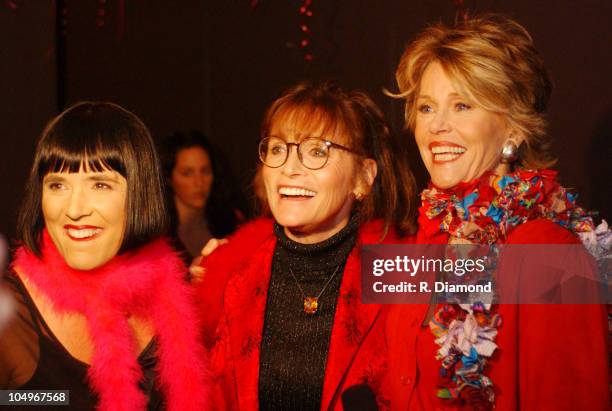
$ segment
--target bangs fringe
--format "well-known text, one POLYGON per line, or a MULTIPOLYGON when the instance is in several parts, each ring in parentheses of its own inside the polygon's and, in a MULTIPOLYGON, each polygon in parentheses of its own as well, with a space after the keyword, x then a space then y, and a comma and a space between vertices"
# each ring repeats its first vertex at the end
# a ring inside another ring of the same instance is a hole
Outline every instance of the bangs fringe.
POLYGON ((318 137, 325 139, 330 140, 346 127, 342 124, 345 120, 342 112, 336 107, 330 107, 305 103, 296 103, 290 102, 279 107, 271 118, 270 125, 281 122, 288 124, 290 129, 300 131, 299 135, 294 136, 295 138, 318 137))
POLYGON ((125 164, 120 155, 120 150, 118 148, 108 148, 103 149, 99 143, 92 147, 90 144, 91 139, 73 139, 69 142, 56 136, 53 140, 48 154, 40 159, 38 170, 38 174, 41 178, 50 173, 76 173, 82 170, 86 172, 102 172, 110 170, 115 171, 127 178, 125 164))

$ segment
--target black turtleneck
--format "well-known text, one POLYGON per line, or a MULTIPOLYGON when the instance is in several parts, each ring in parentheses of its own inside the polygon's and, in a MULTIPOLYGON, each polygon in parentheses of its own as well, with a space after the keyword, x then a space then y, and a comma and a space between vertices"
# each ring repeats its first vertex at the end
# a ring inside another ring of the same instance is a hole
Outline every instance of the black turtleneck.
POLYGON ((273 258, 260 354, 259 391, 260 410, 319 410, 321 406, 323 383, 333 321, 345 264, 349 254, 356 242, 359 223, 359 217, 356 213, 342 230, 323 242, 312 244, 302 244, 289 239, 284 232, 284 228, 276 224, 274 229, 277 240, 273 258), (297 279, 307 297, 316 297, 331 277, 331 280, 320 297, 318 310, 314 315, 304 312, 302 291, 296 283, 297 279))

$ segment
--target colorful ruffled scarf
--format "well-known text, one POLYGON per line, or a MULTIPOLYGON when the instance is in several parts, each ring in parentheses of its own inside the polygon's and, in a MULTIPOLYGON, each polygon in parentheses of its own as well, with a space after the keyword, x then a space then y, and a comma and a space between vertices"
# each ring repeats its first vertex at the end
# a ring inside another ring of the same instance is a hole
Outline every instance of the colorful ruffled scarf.
POLYGON ((556 179, 557 173, 552 170, 529 170, 519 169, 513 173, 500 177, 487 173, 480 178, 470 183, 462 183, 450 190, 441 190, 432 186, 422 192, 420 214, 427 217, 419 220, 428 235, 446 231, 453 237, 465 239, 478 244, 493 244, 503 242, 514 228, 527 221, 539 218, 548 219, 576 233, 591 232, 595 229, 591 217, 581 208, 576 205, 576 195, 559 185, 556 179))
MULTIPOLYGON (((595 229, 592 219, 584 210, 576 205, 576 196, 558 184, 555 170, 528 170, 520 169, 512 173, 499 177, 489 172, 471 183, 462 183, 451 190, 442 190, 432 186, 422 192, 419 224, 428 236, 441 232, 447 232, 453 237, 467 240, 472 243, 494 245, 503 243, 515 227, 530 220, 541 218, 554 222, 580 235, 589 236, 595 229)), ((486 410, 494 407, 495 397, 492 381, 483 373, 487 362, 497 348, 495 341, 501 320, 494 306, 477 302, 473 304, 442 304, 430 322, 430 328, 440 348, 437 353, 437 359, 441 360, 441 387, 437 393, 438 397, 454 401, 458 405, 469 404, 476 409, 486 410)))
POLYGON ((80 313, 85 316, 93 345, 93 356, 88 370, 89 384, 99 398, 98 409, 134 411, 147 409, 147 398, 138 386, 143 376, 137 359, 136 342, 127 320, 129 314, 150 320, 154 328, 157 347, 159 382, 169 410, 200 410, 208 408, 208 387, 205 380, 204 352, 200 343, 197 317, 191 301, 191 290, 184 280, 186 271, 180 259, 165 240, 157 240, 134 251, 121 254, 102 266, 87 272, 69 268, 45 230, 43 234, 42 260, 22 247, 17 250, 13 266, 20 277, 24 277, 46 296, 56 312, 61 314, 80 313))

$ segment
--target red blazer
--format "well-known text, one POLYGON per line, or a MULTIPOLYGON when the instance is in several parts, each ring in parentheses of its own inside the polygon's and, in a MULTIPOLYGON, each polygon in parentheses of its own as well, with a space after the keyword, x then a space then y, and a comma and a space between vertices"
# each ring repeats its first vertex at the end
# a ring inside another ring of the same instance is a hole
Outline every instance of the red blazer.
MULTIPOLYGON (((206 336, 211 342, 211 362, 217 378, 217 402, 220 409, 257 410, 259 405, 258 390, 259 356, 273 252, 276 244, 272 220, 261 220, 250 224, 240 230, 226 245, 219 248, 205 263, 207 270, 200 292, 206 336), (222 307, 221 313, 216 307, 222 307)), ((375 394, 380 408, 388 409, 387 378, 387 356, 385 344, 383 312, 380 305, 361 305, 360 257, 360 244, 377 243, 381 236, 381 222, 366 223, 360 230, 358 242, 348 257, 342 281, 332 330, 322 393, 322 410, 342 410, 341 396, 345 389, 353 385, 367 383, 375 394)), ((397 242, 393 235, 388 235, 384 242, 397 242)))
MULTIPOLYGON (((608 386, 607 353, 607 328, 605 307, 601 305, 499 305, 502 322, 496 341, 498 349, 488 364, 486 374, 491 378, 496 390, 496 410, 547 411, 610 410, 610 394, 608 386)), ((427 306, 409 305, 391 307, 387 320, 387 341, 390 353, 389 380, 391 410, 438 410, 454 409, 435 397, 439 362, 433 358, 438 347, 428 328, 421 327, 427 311, 427 306)), ((507 244, 571 244, 580 242, 572 233, 549 221, 535 220, 519 226, 508 238, 507 244)), ((417 242, 439 243, 448 241, 446 234, 426 239, 420 231, 417 242)))

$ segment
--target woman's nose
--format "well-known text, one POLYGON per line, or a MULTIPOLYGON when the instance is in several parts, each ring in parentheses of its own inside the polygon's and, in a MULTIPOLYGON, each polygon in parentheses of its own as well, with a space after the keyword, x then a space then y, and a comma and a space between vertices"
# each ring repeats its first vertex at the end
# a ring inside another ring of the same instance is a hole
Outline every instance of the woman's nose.
POLYGON ((201 174, 196 174, 194 177, 193 182, 196 188, 201 188, 204 184, 204 176, 201 174))
POLYGON ((298 147, 296 146, 288 146, 287 148, 288 152, 288 156, 286 161, 282 168, 283 173, 289 175, 295 174, 303 172, 304 168, 303 164, 299 158, 298 147))
POLYGON ((72 192, 69 199, 69 203, 67 208, 66 215, 72 220, 76 221, 83 217, 92 214, 92 207, 91 200, 84 190, 80 188, 75 188, 72 192))
POLYGON ((430 132, 433 134, 438 134, 448 132, 451 128, 449 120, 450 120, 448 110, 444 108, 441 108, 435 111, 431 122, 430 123, 430 132))

